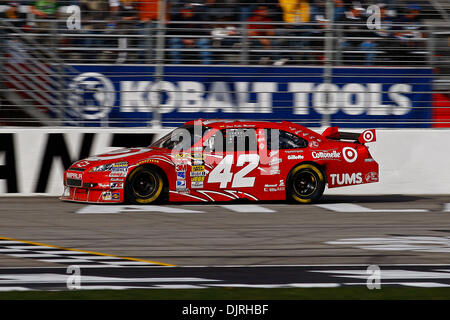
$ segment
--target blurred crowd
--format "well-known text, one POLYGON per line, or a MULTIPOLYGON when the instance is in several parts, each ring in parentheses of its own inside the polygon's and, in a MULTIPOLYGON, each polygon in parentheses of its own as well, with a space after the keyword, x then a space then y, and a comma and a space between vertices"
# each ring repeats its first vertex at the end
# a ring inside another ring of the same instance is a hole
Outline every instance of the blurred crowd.
MULTIPOLYGON (((100 52, 95 50, 79 51, 79 60, 101 59, 99 55, 107 53, 117 57, 115 62, 152 62, 155 57, 156 37, 159 19, 163 17, 166 44, 165 59, 168 64, 195 63, 205 64, 238 63, 242 60, 242 51, 249 53, 247 59, 253 63, 282 65, 287 64, 319 64, 324 62, 324 50, 327 27, 332 24, 333 34, 333 59, 344 65, 370 65, 396 63, 419 64, 415 61, 425 60, 425 56, 419 56, 415 59, 405 59, 405 55, 415 57, 425 46, 424 38, 426 34, 423 24, 422 6, 418 3, 399 5, 396 0, 370 1, 333 0, 334 5, 332 21, 327 20, 326 0, 262 0, 258 1, 238 0, 166 0, 167 6, 161 15, 157 0, 64 0, 42 0, 38 1, 1 1, 0 5, 6 5, 0 13, 0 19, 10 19, 14 25, 28 32, 46 32, 56 25, 47 20, 68 18, 68 13, 60 10, 62 6, 78 5, 81 10, 81 30, 65 30, 64 33, 84 33, 84 37, 67 38, 63 44, 70 47, 99 48, 100 52), (368 11, 370 5, 376 5, 377 11, 368 11), (106 37, 109 35, 121 35, 118 37, 106 37), (379 18, 374 18, 373 14, 379 14, 379 18), (38 21, 30 20, 30 15, 38 21), (117 48, 113 52, 107 48, 117 48), (132 48, 139 50, 124 50, 132 48), (27 11, 22 8, 28 6, 27 11)), ((63 22, 58 22, 58 30, 65 29, 63 22)))

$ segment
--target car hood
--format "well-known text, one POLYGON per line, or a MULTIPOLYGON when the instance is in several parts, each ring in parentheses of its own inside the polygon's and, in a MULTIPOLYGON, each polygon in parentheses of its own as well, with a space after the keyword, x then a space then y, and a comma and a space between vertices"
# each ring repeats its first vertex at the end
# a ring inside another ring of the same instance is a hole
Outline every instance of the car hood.
POLYGON ((112 163, 123 162, 127 162, 130 164, 139 160, 147 158, 151 156, 157 155, 168 154, 167 150, 157 148, 149 147, 137 147, 135 148, 123 148, 115 150, 105 153, 96 155, 80 160, 76 162, 71 165, 70 169, 75 170, 79 169, 84 171, 84 170, 92 168, 99 165, 112 163))

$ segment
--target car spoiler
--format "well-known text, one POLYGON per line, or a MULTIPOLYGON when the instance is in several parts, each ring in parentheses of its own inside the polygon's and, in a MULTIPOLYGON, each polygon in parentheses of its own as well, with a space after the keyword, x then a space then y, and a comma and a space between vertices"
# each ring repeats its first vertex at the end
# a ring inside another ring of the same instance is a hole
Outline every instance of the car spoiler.
POLYGON ((351 140, 356 142, 356 141, 362 144, 370 142, 375 142, 376 140, 376 134, 375 129, 370 129, 366 130, 361 133, 340 132, 338 127, 328 127, 322 134, 322 136, 328 139, 337 140, 351 140))

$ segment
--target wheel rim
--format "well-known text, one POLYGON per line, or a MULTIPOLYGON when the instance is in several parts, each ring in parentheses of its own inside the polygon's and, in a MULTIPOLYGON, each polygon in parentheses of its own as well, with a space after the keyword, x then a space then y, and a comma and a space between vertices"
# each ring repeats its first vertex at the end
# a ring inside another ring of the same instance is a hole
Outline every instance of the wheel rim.
POLYGON ((141 198, 146 198, 150 197, 155 194, 158 189, 158 182, 156 178, 152 173, 148 172, 139 172, 134 178, 132 182, 132 188, 135 195, 141 198))
POLYGON ((312 195, 317 189, 318 185, 318 181, 316 177, 312 172, 308 170, 305 170, 300 172, 296 175, 295 180, 293 185, 295 193, 300 196, 305 197, 312 195))

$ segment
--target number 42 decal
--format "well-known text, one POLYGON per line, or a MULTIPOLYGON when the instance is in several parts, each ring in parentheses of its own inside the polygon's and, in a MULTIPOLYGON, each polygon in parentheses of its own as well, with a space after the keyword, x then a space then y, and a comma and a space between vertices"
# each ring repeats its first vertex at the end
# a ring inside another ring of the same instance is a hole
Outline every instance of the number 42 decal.
POLYGON ((233 175, 231 169, 233 164, 234 156, 232 155, 227 155, 209 174, 208 183, 220 183, 220 188, 227 188, 228 183, 232 181, 231 188, 253 187, 255 182, 255 177, 246 177, 246 175, 256 168, 257 168, 260 160, 259 155, 255 154, 243 154, 238 157, 236 165, 238 167, 244 167, 233 175), (245 163, 249 163, 245 166, 244 165, 245 163))

